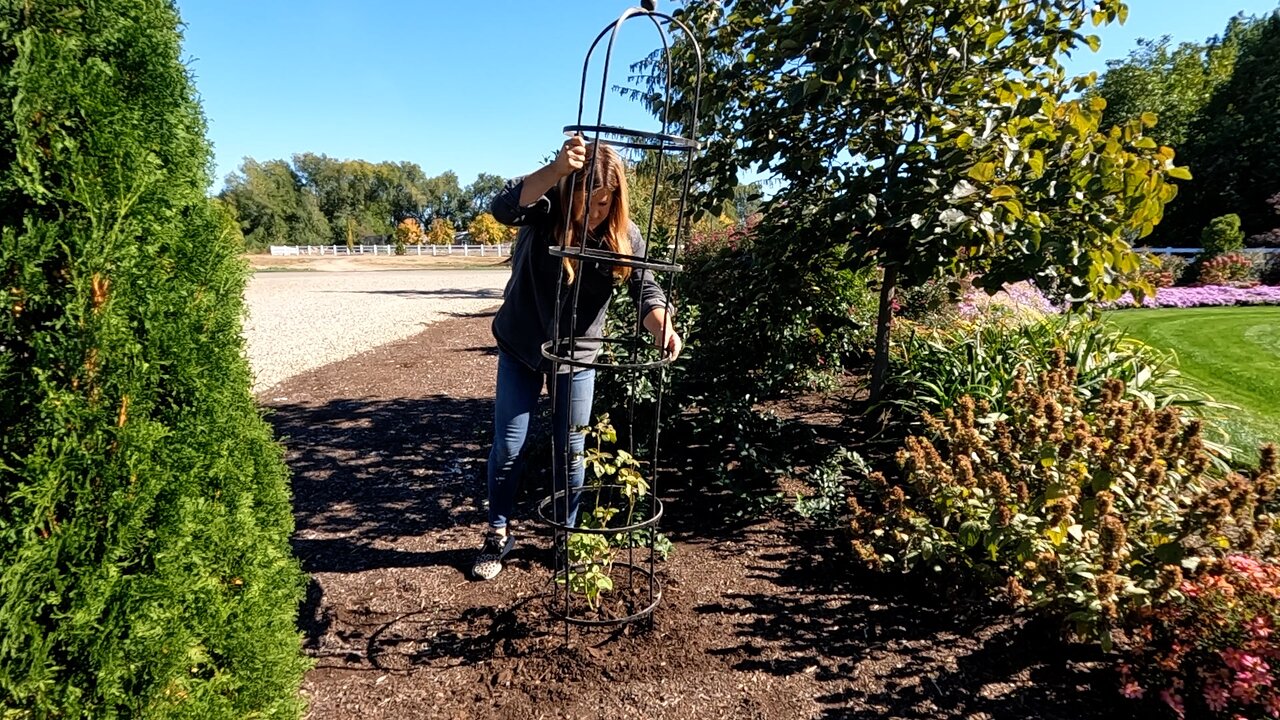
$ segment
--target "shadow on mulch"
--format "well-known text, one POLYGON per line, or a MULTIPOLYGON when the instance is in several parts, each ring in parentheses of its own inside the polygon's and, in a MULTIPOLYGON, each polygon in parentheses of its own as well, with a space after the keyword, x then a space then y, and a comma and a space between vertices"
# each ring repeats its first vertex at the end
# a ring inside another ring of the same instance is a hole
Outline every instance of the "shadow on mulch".
POLYGON ((430 290, 411 289, 399 290, 363 290, 357 291, 339 290, 327 291, 329 292, 345 294, 368 294, 387 295, 408 298, 417 298, 430 297, 442 300, 459 299, 488 299, 499 301, 503 298, 503 290, 492 288, 464 289, 452 288, 442 288, 430 290))
MULTIPOLYGON (((268 418, 290 451, 288 461, 293 473, 294 511, 298 529, 292 545, 306 572, 352 575, 373 570, 448 567, 460 575, 469 567, 474 550, 462 548, 405 549, 404 538, 427 537, 472 523, 483 499, 483 484, 475 481, 482 471, 482 419, 490 412, 491 400, 436 396, 382 400, 337 399, 321 404, 276 404, 268 418)), ((342 608, 327 607, 319 583, 311 582, 301 616, 307 647, 316 650, 342 608)), ((454 643, 460 659, 473 662, 483 658, 464 642, 454 643)), ((367 651, 371 661, 375 661, 384 629, 370 633, 367 651)), ((415 613, 407 613, 396 622, 412 624, 415 613)))
MULTIPOLYGON (((273 403, 268 418, 286 448, 292 473, 296 532, 291 544, 305 571, 313 577, 298 616, 306 650, 319 661, 318 670, 397 672, 481 665, 501 655, 529 655, 530 649, 515 644, 547 639, 550 628, 532 621, 543 609, 528 607, 546 588, 529 577, 545 569, 547 549, 523 522, 522 543, 509 557, 500 592, 469 577, 483 522, 485 457, 490 431, 492 399, 434 395, 418 398, 342 399, 319 403, 273 403), (369 588, 370 578, 395 578, 395 588, 369 588), (420 595, 419 609, 407 610, 406 595, 420 595)), ((538 489, 527 480, 517 503, 524 518, 531 516, 538 489)), ((467 347, 457 351, 488 356, 487 348, 467 347)), ((535 427, 533 436, 545 435, 545 428, 535 427)))
MULTIPOLYGON (((624 635, 575 634, 569 646, 542 604, 549 590, 547 538, 528 527, 499 583, 475 583, 466 577, 483 525, 484 468, 490 430, 493 363, 484 314, 436 323, 419 335, 289 381, 271 392, 270 418, 289 453, 297 528, 293 548, 312 579, 300 617, 306 650, 318 662, 305 683, 313 720, 354 717, 457 718, 605 717, 628 718, 983 718, 1107 719, 1133 716, 1095 650, 1061 643, 1054 628, 1023 620, 985 598, 962 594, 959 584, 923 586, 901 578, 854 573, 838 537, 790 526, 793 518, 760 523, 727 517, 725 492, 709 488, 698 462, 671 457, 661 490, 668 509, 662 525, 679 544, 671 560, 661 566, 665 594, 653 626, 624 635)), ((822 441, 848 443, 848 397, 829 409, 795 402, 793 421, 819 418, 822 441)), ((520 504, 527 519, 542 484, 528 477, 520 504)))
POLYGON ((1061 720, 1134 718, 1135 706, 1119 699, 1114 674, 1097 647, 1064 642, 1056 626, 1014 614, 1011 609, 966 590, 966 585, 850 571, 853 562, 832 546, 831 539, 811 532, 791 531, 794 550, 765 558, 751 569, 772 584, 768 592, 726 595, 723 601, 694 608, 705 616, 732 616, 740 644, 717 653, 739 658, 734 667, 743 672, 764 671, 781 677, 810 672, 819 683, 845 686, 815 698, 824 708, 821 718, 882 717, 920 719, 1027 718, 1061 720), (758 648, 773 644, 783 657, 757 658, 758 648))
POLYGON ((457 482, 461 473, 479 473, 486 427, 482 420, 491 412, 491 400, 434 397, 385 400, 333 400, 320 406, 276 405, 270 418, 283 442, 295 450, 288 461, 296 479, 294 510, 300 525, 319 533, 359 534, 358 540, 346 539, 333 546, 330 541, 301 541, 297 549, 308 571, 352 572, 377 567, 401 567, 424 564, 422 557, 397 557, 393 551, 374 549, 377 543, 437 531, 474 518, 458 518, 459 513, 478 506, 484 497, 482 483, 457 482))

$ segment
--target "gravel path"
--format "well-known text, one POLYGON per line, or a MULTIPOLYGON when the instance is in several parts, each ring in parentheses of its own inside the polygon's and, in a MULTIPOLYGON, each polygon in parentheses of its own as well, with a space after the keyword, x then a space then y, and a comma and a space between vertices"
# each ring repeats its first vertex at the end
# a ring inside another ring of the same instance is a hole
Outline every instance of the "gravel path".
POLYGON ((295 272, 255 273, 245 292, 249 315, 244 325, 249 357, 255 377, 254 393, 261 393, 291 376, 409 336, 438 320, 478 312, 498 305, 509 272, 505 270, 437 270, 357 272, 295 272))

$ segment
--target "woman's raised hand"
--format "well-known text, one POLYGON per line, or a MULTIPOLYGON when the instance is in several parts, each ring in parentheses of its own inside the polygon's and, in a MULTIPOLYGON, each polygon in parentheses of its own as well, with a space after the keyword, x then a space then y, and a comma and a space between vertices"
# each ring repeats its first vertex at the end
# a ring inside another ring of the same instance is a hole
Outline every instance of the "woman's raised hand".
POLYGON ((559 177, 564 177, 583 168, 587 157, 587 150, 585 142, 581 135, 574 135, 566 140, 562 146, 553 164, 559 177))

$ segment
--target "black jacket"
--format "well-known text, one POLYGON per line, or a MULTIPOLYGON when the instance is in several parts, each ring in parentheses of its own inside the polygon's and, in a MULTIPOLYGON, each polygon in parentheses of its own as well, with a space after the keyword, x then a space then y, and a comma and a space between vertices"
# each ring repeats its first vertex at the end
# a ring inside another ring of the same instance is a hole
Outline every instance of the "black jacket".
MULTIPOLYGON (((517 178, 509 181, 491 202, 491 212, 498 221, 520 229, 512 254, 512 273, 504 292, 504 301, 492 324, 492 331, 500 349, 518 359, 531 369, 549 371, 551 363, 542 357, 541 346, 552 339, 556 307, 556 289, 562 258, 548 254, 548 248, 559 244, 555 236, 556 213, 561 212, 557 189, 553 188, 527 208, 519 205, 524 178, 517 178)), ((574 286, 566 284, 561 293, 561 340, 572 335, 590 340, 578 343, 574 359, 591 362, 599 352, 603 326, 614 287, 611 264, 584 262, 579 264, 574 286), (576 322, 572 318, 575 286, 579 284, 576 322)), ((666 296, 649 271, 634 269, 628 278, 628 289, 633 302, 639 302, 641 318, 667 304, 666 296)), ((646 245, 636 224, 630 223, 631 255, 644 256, 646 245)))

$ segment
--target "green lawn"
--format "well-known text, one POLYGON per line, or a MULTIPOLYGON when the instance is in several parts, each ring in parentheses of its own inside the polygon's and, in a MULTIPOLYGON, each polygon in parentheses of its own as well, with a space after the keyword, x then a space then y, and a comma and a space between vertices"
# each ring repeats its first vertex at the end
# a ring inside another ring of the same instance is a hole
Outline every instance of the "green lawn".
POLYGON ((1172 350, 1176 353, 1182 374, 1218 401, 1238 406, 1240 410, 1227 410, 1217 423, 1230 434, 1234 444, 1255 456, 1256 447, 1263 442, 1280 440, 1280 307, 1215 307, 1211 308, 1133 310, 1110 313, 1108 319, 1135 337, 1154 346, 1172 350))

